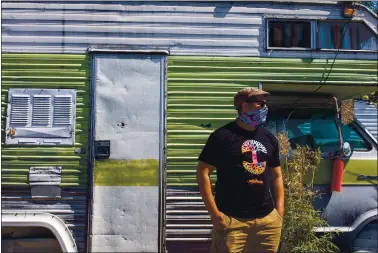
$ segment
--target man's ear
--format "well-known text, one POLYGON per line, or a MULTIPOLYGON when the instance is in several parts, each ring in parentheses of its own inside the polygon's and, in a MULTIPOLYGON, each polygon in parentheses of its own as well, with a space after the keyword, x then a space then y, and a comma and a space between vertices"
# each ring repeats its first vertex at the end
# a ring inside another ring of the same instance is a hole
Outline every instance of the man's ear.
POLYGON ((246 111, 247 108, 245 108, 249 105, 245 102, 242 102, 240 107, 239 112, 241 114, 246 111))

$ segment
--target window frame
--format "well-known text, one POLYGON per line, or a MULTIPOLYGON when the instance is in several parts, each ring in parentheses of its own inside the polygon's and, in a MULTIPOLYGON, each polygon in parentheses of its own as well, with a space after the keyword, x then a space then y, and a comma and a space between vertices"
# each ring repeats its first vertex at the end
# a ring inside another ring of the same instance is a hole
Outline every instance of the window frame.
MULTIPOLYGON (((284 18, 266 18, 265 27, 266 25, 265 41, 266 39, 265 48, 266 51, 294 51, 329 52, 336 53, 334 52, 355 53, 377 53, 378 50, 369 50, 363 49, 365 50, 349 49, 334 49, 320 48, 319 29, 319 22, 340 22, 347 23, 349 20, 341 19, 320 19, 316 20, 312 19, 306 19, 284 18), (288 48, 284 47, 275 47, 269 46, 269 21, 291 21, 306 22, 310 22, 311 26, 311 48, 292 47, 288 48)), ((363 20, 352 19, 350 23, 360 23, 373 34, 373 35, 378 41, 378 36, 374 32, 363 20)))
MULTIPOLYGON (((368 153, 372 151, 373 150, 373 146, 372 144, 363 132, 359 124, 356 123, 356 118, 354 122, 349 125, 351 125, 353 129, 363 141, 369 145, 369 149, 367 150, 355 150, 351 145, 352 152, 364 153, 368 153)), ((343 142, 345 142, 344 137, 344 135, 343 138, 343 142)), ((343 133, 341 134, 343 135, 343 133)))
POLYGON ((267 18, 266 21, 266 50, 288 51, 312 51, 316 50, 316 37, 314 37, 317 27, 315 20, 305 19, 294 19, 274 18, 267 18), (295 47, 273 47, 269 45, 269 34, 270 30, 269 25, 270 21, 280 21, 285 22, 283 21, 300 22, 306 22, 310 23, 311 30, 310 37, 311 48, 295 47))
MULTIPOLYGON (((365 50, 351 49, 333 49, 321 48, 320 45, 320 39, 319 32, 320 22, 324 22, 335 23, 339 22, 340 23, 348 23, 348 20, 338 19, 326 19, 322 20, 315 20, 317 29, 316 30, 316 47, 318 51, 323 52, 340 52, 369 53, 376 53, 378 50, 369 50, 363 49, 365 50)), ((350 23, 359 23, 363 25, 369 32, 371 32, 374 37, 378 40, 378 35, 374 34, 374 31, 368 26, 366 24, 363 20, 351 20, 350 23)))

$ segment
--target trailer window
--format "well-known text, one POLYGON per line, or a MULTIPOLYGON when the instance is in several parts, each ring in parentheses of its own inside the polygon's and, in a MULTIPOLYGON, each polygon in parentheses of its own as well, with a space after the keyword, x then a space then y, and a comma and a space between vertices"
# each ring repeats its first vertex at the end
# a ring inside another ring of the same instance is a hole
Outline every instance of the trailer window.
POLYGON ((283 20, 285 21, 268 20, 268 47, 273 48, 271 47, 280 48, 311 48, 311 21, 291 21, 283 20))
POLYGON ((319 33, 318 42, 319 48, 324 49, 334 49, 357 50, 377 50, 377 39, 371 31, 362 23, 352 23, 329 21, 319 21, 318 25, 319 33))

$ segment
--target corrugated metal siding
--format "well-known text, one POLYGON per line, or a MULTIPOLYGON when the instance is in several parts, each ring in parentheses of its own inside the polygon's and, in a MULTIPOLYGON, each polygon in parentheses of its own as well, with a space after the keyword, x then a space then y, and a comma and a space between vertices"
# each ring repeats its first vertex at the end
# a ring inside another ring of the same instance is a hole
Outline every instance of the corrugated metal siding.
MULTIPOLYGON (((252 58, 214 57, 176 57, 168 57, 168 93, 167 104, 168 108, 167 123, 168 128, 167 137, 167 193, 166 210, 167 228, 166 235, 168 243, 174 241, 199 241, 208 240, 210 236, 211 222, 199 193, 195 177, 198 156, 204 145, 210 133, 219 127, 235 119, 237 115, 233 107, 233 96, 240 88, 251 86, 257 86, 258 82, 266 83, 281 83, 283 88, 285 83, 294 84, 308 83, 319 84, 324 77, 323 73, 327 64, 325 60, 315 60, 308 62, 297 59, 252 58)), ((360 82, 364 80, 369 83, 377 83, 375 64, 366 60, 363 74, 357 66, 363 62, 347 61, 337 61, 327 83, 335 85, 345 83, 360 82)), ((214 183, 215 173, 212 177, 214 183)), ((332 62, 328 62, 329 67, 332 62)))
POLYGON ((2 209, 15 209, 19 208, 36 211, 47 210, 58 215, 72 228, 80 249, 84 251, 85 229, 86 219, 82 217, 86 212, 87 199, 86 194, 87 190, 88 152, 89 84, 89 58, 84 55, 54 55, 32 54, 2 54, 2 106, 2 158, 2 209), (8 98, 8 88, 62 88, 77 89, 77 114, 74 146, 49 147, 37 146, 8 146, 4 144, 5 136, 4 131, 6 119, 6 110, 8 98), (30 189, 28 181, 29 168, 33 166, 62 166, 62 199, 53 201, 33 201, 30 196, 30 189), (86 150, 85 154, 75 154, 78 149, 86 150))
POLYGON ((377 115, 378 117, 378 112, 377 108, 374 104, 370 104, 364 101, 355 101, 355 116, 368 130, 377 140, 378 138, 378 120, 377 115))
MULTIPOLYGON (((252 83, 257 86, 256 82, 249 81, 247 77, 251 70, 247 59, 226 58, 228 59, 189 57, 168 57, 168 89, 167 104, 168 108, 167 123, 167 183, 166 218, 167 222, 166 233, 167 242, 181 240, 185 241, 192 240, 203 240, 210 237, 211 222, 196 186, 195 172, 197 165, 197 158, 210 133, 219 127, 234 119, 237 114, 233 108, 233 97, 236 91, 252 83), (232 75, 232 67, 236 71, 232 75)), ((213 173, 211 182, 215 182, 215 177, 213 173)))
MULTIPOLYGON (((7 1, 2 3, 2 50, 6 52, 40 52, 63 53, 85 53, 88 47, 92 46, 97 47, 109 46, 127 48, 143 47, 152 49, 156 47, 170 49, 172 55, 206 55, 247 56, 332 58, 334 54, 330 53, 291 51, 266 52, 264 48, 266 38, 264 16, 276 17, 312 19, 343 19, 341 6, 331 5, 316 5, 310 4, 241 2, 218 3, 204 2, 135 2, 119 1, 102 3, 94 1, 58 3, 58 2, 43 3, 7 1)), ((344 53, 340 52, 338 58, 375 59, 375 53, 366 54, 344 53)), ((359 10, 357 14, 358 18, 365 19, 370 18, 371 14, 363 10, 359 10)), ((372 29, 377 32, 376 23, 369 23, 372 29)))

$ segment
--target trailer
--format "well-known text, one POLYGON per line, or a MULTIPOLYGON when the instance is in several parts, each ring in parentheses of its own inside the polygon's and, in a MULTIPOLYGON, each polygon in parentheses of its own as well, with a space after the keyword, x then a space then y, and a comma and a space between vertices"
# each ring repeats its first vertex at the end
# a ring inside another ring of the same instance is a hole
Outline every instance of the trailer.
POLYGON ((326 155, 335 151, 340 140, 332 114, 333 97, 340 101, 371 93, 377 89, 377 15, 360 4, 332 1, 203 1, 89 1, 22 0, 2 2, 2 150, 1 154, 2 248, 4 252, 36 251, 91 252, 160 252, 206 252, 210 242, 211 222, 198 191, 195 175, 198 155, 211 132, 238 116, 232 104, 234 94, 243 87, 262 87, 271 93, 272 117, 267 126, 274 134, 288 130, 291 138, 296 139, 296 132, 283 124, 287 111, 298 110, 291 117, 294 128, 325 145, 322 162, 315 177, 315 187, 325 195, 316 205, 330 226, 316 229, 329 232, 342 231, 336 242, 341 249, 377 251, 377 198, 377 140, 369 130, 377 127, 376 123, 367 128, 358 120, 343 128, 343 142, 349 144, 351 153, 343 157, 345 164, 341 192, 331 192, 332 162, 326 155), (316 132, 321 127, 326 134, 316 132))

